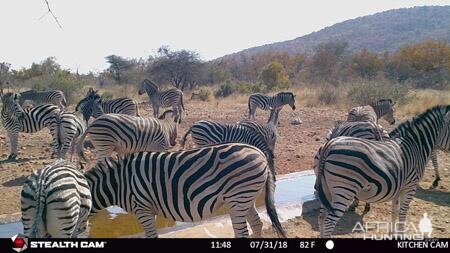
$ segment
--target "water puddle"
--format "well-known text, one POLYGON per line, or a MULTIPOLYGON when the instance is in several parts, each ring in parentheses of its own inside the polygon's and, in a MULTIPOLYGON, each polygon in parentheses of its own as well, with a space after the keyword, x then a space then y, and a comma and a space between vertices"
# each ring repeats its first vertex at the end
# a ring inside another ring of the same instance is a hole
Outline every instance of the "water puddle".
MULTIPOLYGON (((275 195, 276 205, 280 216, 284 220, 301 215, 301 203, 315 198, 313 194, 315 178, 314 174, 310 171, 300 172, 283 175, 278 178, 275 195)), ((90 222, 89 237, 96 238, 109 238, 126 237, 143 233, 143 229, 134 215, 126 213, 120 207, 111 207, 98 213, 91 218, 90 222)), ((156 220, 158 231, 160 235, 166 234, 172 234, 184 228, 196 225, 191 223, 177 222, 158 216, 156 220)), ((22 224, 19 222, 0 225, 0 238, 10 237, 22 231, 22 224)), ((224 214, 228 214, 227 209, 223 207, 215 213, 216 218, 222 217, 224 214)), ((264 196, 262 195, 257 198, 257 206, 262 207, 261 210, 265 210, 264 205, 264 196)), ((209 219, 214 221, 214 218, 209 219)))

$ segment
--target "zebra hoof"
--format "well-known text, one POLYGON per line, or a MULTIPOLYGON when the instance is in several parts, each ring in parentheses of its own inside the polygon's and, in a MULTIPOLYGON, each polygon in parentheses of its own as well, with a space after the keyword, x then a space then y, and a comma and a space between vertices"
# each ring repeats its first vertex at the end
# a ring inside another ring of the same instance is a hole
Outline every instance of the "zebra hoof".
POLYGON ((9 161, 15 161, 17 158, 17 154, 10 154, 7 159, 9 161))
POLYGON ((439 185, 440 178, 438 176, 433 182, 431 187, 430 188, 430 189, 434 189, 438 187, 439 185))

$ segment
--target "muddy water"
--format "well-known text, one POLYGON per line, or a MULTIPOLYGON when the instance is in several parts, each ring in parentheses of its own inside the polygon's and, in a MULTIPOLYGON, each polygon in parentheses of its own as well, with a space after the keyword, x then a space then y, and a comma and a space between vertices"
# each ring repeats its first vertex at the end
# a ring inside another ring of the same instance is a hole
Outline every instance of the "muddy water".
MULTIPOLYGON (((117 208, 113 208, 113 209, 101 211, 91 218, 90 223, 90 232, 89 236, 93 238, 115 238, 142 233, 143 229, 134 215, 126 213, 117 208)), ((282 179, 277 181, 277 185, 275 197, 277 204, 299 203, 311 197, 313 192, 314 176, 312 175, 306 175, 303 173, 293 173, 287 175, 282 179)), ((156 223, 158 229, 173 227, 180 223, 167 219, 163 217, 157 216, 156 223)), ((214 216, 228 214, 227 208, 223 206, 215 212, 214 216)), ((264 205, 264 194, 261 194, 257 200, 257 206, 261 206, 264 205)))

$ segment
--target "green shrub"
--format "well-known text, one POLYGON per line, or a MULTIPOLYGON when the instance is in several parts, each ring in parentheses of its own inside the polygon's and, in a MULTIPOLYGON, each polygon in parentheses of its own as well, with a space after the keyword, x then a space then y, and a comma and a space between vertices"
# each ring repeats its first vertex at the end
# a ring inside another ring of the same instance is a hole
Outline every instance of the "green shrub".
POLYGON ((80 91, 82 86, 81 82, 76 79, 73 75, 66 71, 61 70, 47 76, 40 76, 34 77, 29 80, 33 89, 40 90, 61 90, 65 95, 68 103, 74 103, 78 99, 77 95, 79 90, 80 91))
POLYGON ((382 79, 376 81, 370 80, 361 81, 360 83, 353 85, 349 88, 347 96, 352 102, 356 104, 363 105, 369 104, 380 99, 386 98, 390 98, 399 103, 404 103, 409 99, 408 92, 409 88, 405 85, 395 84, 389 81, 382 79))
POLYGON ((236 84, 231 83, 231 81, 226 81, 224 84, 220 85, 219 89, 215 92, 215 97, 227 97, 236 92, 236 84))

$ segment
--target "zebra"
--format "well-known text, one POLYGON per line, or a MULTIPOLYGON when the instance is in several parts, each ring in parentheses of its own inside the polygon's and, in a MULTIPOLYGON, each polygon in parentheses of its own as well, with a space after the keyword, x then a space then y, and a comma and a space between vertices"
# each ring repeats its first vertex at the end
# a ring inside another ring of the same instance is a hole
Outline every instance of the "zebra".
POLYGON ((196 145, 201 147, 209 145, 227 143, 231 142, 248 144, 258 148, 269 158, 267 159, 275 160, 274 153, 274 149, 276 138, 276 134, 273 130, 273 128, 266 128, 258 126, 254 123, 249 122, 245 123, 233 124, 221 123, 216 121, 206 120, 201 120, 194 123, 185 134, 182 138, 180 143, 184 148, 187 137, 190 133, 192 139, 196 145))
POLYGON ((87 181, 83 174, 76 167, 65 161, 59 160, 54 163, 39 170, 30 175, 24 183, 21 193, 21 202, 22 220, 25 236, 33 238, 46 238, 50 237, 63 238, 77 237, 78 235, 86 230, 87 225, 92 203, 91 196, 91 192, 87 181))
POLYGON ((176 142, 178 125, 177 121, 166 118, 166 114, 174 112, 167 110, 161 115, 159 119, 153 118, 145 118, 121 114, 106 114, 99 117, 93 121, 81 137, 77 145, 77 152, 82 161, 86 161, 83 149, 83 142, 87 135, 90 135, 91 142, 97 151, 97 161, 108 156, 109 158, 114 151, 120 156, 135 152, 144 151, 162 151, 166 150, 171 146, 175 146, 176 142))
POLYGON ((264 110, 269 110, 282 108, 284 105, 289 104, 293 111, 296 109, 295 102, 295 95, 291 92, 280 92, 273 96, 269 96, 259 93, 255 93, 249 96, 248 105, 248 119, 255 120, 255 112, 258 107, 264 110))
POLYGON ((400 232, 404 231, 404 225, 410 202, 415 194, 417 186, 423 176, 425 166, 434 148, 441 148, 446 151, 450 151, 450 105, 433 107, 412 119, 401 124, 390 133, 390 139, 382 142, 351 137, 338 137, 327 142, 321 151, 318 172, 315 185, 321 204, 321 208, 319 217, 320 233, 321 237, 330 237, 337 222, 355 198, 370 203, 392 201, 392 223, 399 219, 398 227, 400 232))
POLYGON ((164 91, 160 91, 158 86, 152 81, 148 79, 144 79, 139 85, 138 94, 141 95, 146 92, 148 94, 150 102, 152 106, 153 110, 153 116, 157 118, 159 115, 159 109, 160 107, 164 108, 171 107, 176 116, 177 121, 181 122, 181 114, 185 109, 183 101, 183 93, 181 90, 174 88, 164 91))
POLYGON ((268 164, 272 162, 258 149, 250 145, 235 143, 227 143, 188 150, 165 152, 141 152, 129 154, 122 159, 116 160, 112 158, 101 160, 91 169, 87 171, 85 175, 90 187, 93 202, 91 212, 95 213, 112 205, 116 205, 135 215, 140 223, 144 228, 145 236, 153 238, 158 237, 155 226, 155 215, 161 215, 172 220, 186 222, 196 222, 209 218, 219 208, 224 205, 228 205, 235 237, 248 237, 247 221, 250 225, 254 236, 261 237, 262 223, 255 206, 255 201, 258 195, 265 189, 265 203, 268 215, 277 233, 282 237, 287 237, 279 220, 274 203, 274 192, 275 184, 272 170, 268 164))
POLYGON ((88 109, 88 113, 95 118, 97 118, 104 114, 113 113, 123 114, 128 115, 135 116, 139 116, 138 107, 138 103, 133 99, 124 97, 115 99, 105 100, 98 95, 98 91, 95 91, 91 88, 90 88, 85 98, 83 98, 78 104, 85 103, 88 109))
POLYGON ((371 121, 377 123, 379 119, 384 117, 386 121, 392 125, 395 124, 394 111, 395 102, 391 99, 381 99, 376 102, 369 105, 356 107, 352 108, 349 112, 347 118, 347 122, 364 121, 371 121))
POLYGON ((57 157, 61 159, 66 159, 66 153, 70 150, 72 155, 73 155, 77 140, 86 130, 88 125, 88 122, 92 112, 88 100, 81 100, 77 105, 74 112, 61 112, 58 114, 56 114, 56 130, 55 137, 53 137, 57 139, 57 157))
MULTIPOLYGON (((4 94, 0 94, 3 106, 1 113, 1 120, 4 127, 8 134, 10 145, 10 154, 7 159, 8 161, 16 160, 17 156, 18 142, 19 132, 30 133, 34 133, 44 128, 49 128, 51 134, 55 137, 55 115, 59 113, 59 109, 56 105, 46 104, 37 106, 30 109, 24 109, 19 105, 20 94, 9 92, 4 94)), ((57 142, 55 138, 53 138, 53 152, 56 152, 57 142)))
POLYGON ((28 100, 33 102, 34 106, 38 105, 47 104, 53 104, 58 106, 60 110, 64 110, 67 105, 67 102, 65 96, 63 92, 59 90, 42 91, 32 90, 27 90, 29 91, 21 92, 20 95, 19 104, 22 106, 24 102, 28 100))

